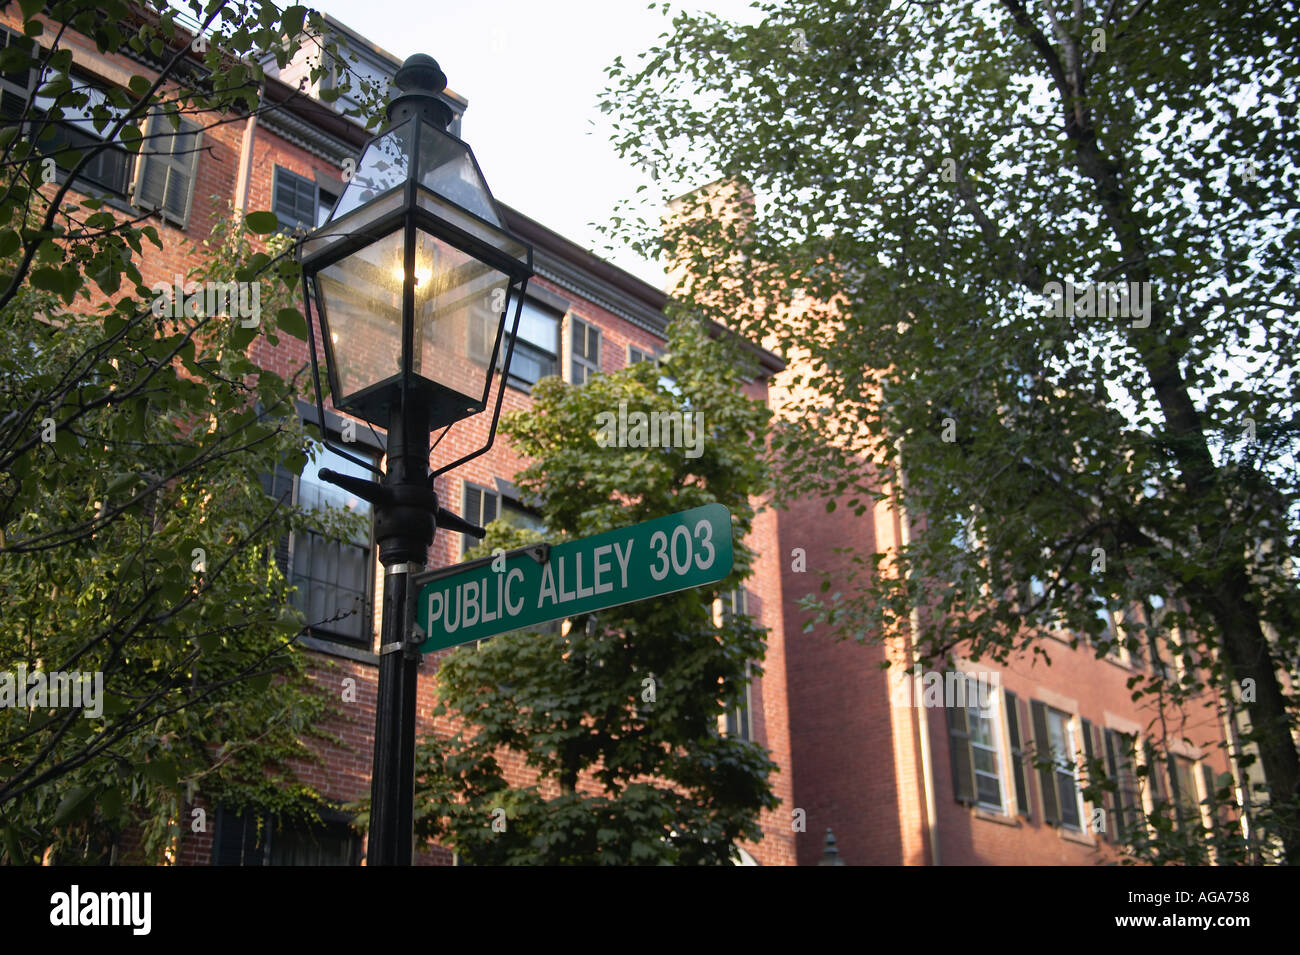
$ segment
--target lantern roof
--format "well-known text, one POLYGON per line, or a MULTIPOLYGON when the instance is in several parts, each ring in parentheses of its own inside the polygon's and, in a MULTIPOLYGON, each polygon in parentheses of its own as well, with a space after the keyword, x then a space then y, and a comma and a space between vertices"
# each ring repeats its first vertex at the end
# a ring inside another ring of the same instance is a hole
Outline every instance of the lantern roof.
POLYGON ((331 220, 339 218, 411 180, 438 196, 475 215, 498 228, 503 228, 504 220, 469 146, 462 141, 419 117, 411 117, 382 133, 367 145, 353 174, 330 216, 331 220))

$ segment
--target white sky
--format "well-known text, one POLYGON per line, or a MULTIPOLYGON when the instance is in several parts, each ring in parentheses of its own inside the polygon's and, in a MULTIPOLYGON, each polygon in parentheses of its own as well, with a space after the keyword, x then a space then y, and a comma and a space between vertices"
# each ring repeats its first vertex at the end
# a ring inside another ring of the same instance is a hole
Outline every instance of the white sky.
MULTIPOLYGON (((462 136, 471 147, 496 198, 658 287, 663 285, 663 269, 623 248, 610 254, 591 223, 607 221, 617 200, 631 196, 649 177, 615 154, 608 140, 607 119, 596 106, 607 81, 603 70, 620 54, 628 65, 670 28, 670 20, 641 0, 457 0, 318 0, 313 5, 401 59, 418 52, 434 56, 448 77, 449 88, 470 101, 462 123, 462 136)), ((680 6, 691 11, 705 9, 734 20, 756 22, 757 14, 745 0, 688 0, 680 6)))

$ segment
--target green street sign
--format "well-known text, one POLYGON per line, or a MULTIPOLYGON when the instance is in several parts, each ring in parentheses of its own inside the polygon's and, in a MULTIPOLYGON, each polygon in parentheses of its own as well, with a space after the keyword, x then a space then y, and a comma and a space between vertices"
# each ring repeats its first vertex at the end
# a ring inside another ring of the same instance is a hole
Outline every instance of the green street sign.
POLYGON ((556 546, 536 545, 414 575, 411 588, 415 605, 411 616, 426 637, 420 649, 426 653, 517 629, 716 582, 731 573, 733 560, 731 516, 725 506, 715 503, 556 546))

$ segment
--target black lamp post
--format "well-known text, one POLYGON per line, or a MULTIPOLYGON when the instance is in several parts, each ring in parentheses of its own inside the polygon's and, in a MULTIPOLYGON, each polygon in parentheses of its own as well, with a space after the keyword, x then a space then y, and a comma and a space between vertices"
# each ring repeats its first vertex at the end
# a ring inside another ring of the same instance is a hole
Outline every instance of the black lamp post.
POLYGON ((433 59, 420 53, 407 59, 394 78, 401 93, 388 106, 389 125, 369 143, 327 222, 302 241, 301 257, 314 383, 323 439, 328 448, 380 476, 378 483, 322 469, 319 476, 374 504, 376 537, 385 573, 368 864, 407 865, 412 861, 413 788, 418 650, 406 618, 409 575, 424 566, 437 526, 482 537, 484 531, 440 507, 432 489, 434 477, 490 449, 499 419, 503 387, 499 387, 487 441, 482 447, 430 473, 430 432, 486 410, 508 317, 514 313, 500 380, 508 372, 524 289, 531 274, 532 247, 508 231, 468 145, 445 131, 453 114, 438 97, 447 79, 433 59), (312 306, 318 317, 333 406, 387 431, 387 466, 385 471, 331 443, 326 432, 312 306))
POLYGON ((831 828, 827 827, 824 843, 824 851, 818 863, 819 866, 842 866, 846 865, 839 853, 836 841, 831 828))

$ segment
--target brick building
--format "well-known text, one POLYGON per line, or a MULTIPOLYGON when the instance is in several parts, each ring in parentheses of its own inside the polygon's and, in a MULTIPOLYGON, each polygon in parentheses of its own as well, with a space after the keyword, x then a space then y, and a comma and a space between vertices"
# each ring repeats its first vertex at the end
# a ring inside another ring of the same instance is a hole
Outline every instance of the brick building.
MULTIPOLYGON (((806 632, 800 597, 816 593, 822 570, 841 580, 851 572, 845 551, 892 554, 925 524, 922 516, 906 516, 892 493, 857 518, 846 499, 829 518, 825 499, 806 495, 788 502, 778 519, 787 657, 786 672, 796 805, 806 813, 807 831, 798 837, 798 864, 818 864, 828 828, 834 832, 839 856, 847 864, 1010 864, 1083 865, 1116 859, 1115 838, 1160 804, 1174 803, 1184 826, 1210 825, 1212 814, 1225 818, 1212 801, 1219 775, 1232 770, 1221 742, 1236 738, 1228 717, 1234 705, 1207 691, 1182 710, 1133 700, 1130 679, 1159 669, 1182 677, 1185 660, 1152 643, 1132 654, 1123 644, 1125 622, 1156 619, 1166 602, 1154 594, 1143 605, 1104 612, 1103 633, 1114 649, 1100 657, 1086 636, 1055 630, 1040 635, 1052 665, 1028 652, 1014 654, 1006 665, 958 658, 954 670, 924 673, 913 658, 906 631, 870 646, 834 640, 823 625, 806 632), (1096 757, 1118 789, 1096 805, 1083 798, 1087 763, 1096 757), (1138 768, 1167 752, 1145 782, 1138 768), (1034 755, 1051 751, 1054 767, 1035 766, 1034 755)), ((673 215, 745 220, 752 214, 754 198, 748 187, 718 181, 675 203, 673 215)), ((772 379, 769 399, 778 416, 799 414, 810 365, 795 353, 772 379)), ((687 266, 670 267, 669 286, 699 297, 687 266)), ((788 313, 787 322, 832 320, 822 309, 788 313)), ((1260 799, 1248 779, 1235 780, 1238 804, 1260 799)), ((1043 581, 1030 580, 1017 599, 1041 597, 1043 581)))
MULTIPOLYGON (((835 547, 888 548, 904 541, 908 524, 887 501, 860 519, 827 522, 824 500, 804 499, 757 517, 750 542, 758 556, 754 575, 733 599, 770 632, 763 674, 750 686, 748 706, 722 729, 760 741, 779 768, 772 781, 782 805, 763 816, 764 840, 745 851, 758 864, 816 864, 830 827, 848 864, 1089 864, 1109 852, 1105 835, 1092 832, 1093 809, 1080 796, 1078 757, 1099 754, 1122 782, 1120 804, 1103 807, 1121 823, 1135 800, 1160 799, 1162 792, 1136 792, 1126 741, 1151 737, 1152 715, 1132 702, 1124 682, 1138 669, 1162 663, 1121 653, 1105 660, 1061 642, 1050 671, 1024 657, 1004 667, 964 666, 972 694, 993 682, 989 707, 916 706, 899 674, 912 675, 904 635, 880 648, 835 643, 821 630, 805 634, 797 600, 815 586, 817 570, 837 568, 835 547), (1035 740, 1062 754, 1056 769, 1038 771, 1029 764, 1035 740), (806 556, 804 567, 790 559, 796 547, 806 556)), ((354 104, 347 96, 331 106, 318 97, 338 75, 309 88, 303 58, 267 81, 263 97, 276 107, 237 122, 190 128, 137 156, 115 147, 83 175, 79 188, 121 210, 157 209, 165 248, 141 261, 145 284, 170 282, 194 262, 184 242, 199 243, 227 210, 274 210, 282 224, 310 228, 321 222, 343 189, 346 164, 358 155, 369 134, 339 110, 354 104)), ((528 406, 530 385, 555 374, 580 387, 589 375, 652 359, 665 345, 664 294, 510 207, 501 207, 508 228, 533 243, 537 276, 531 281, 502 413, 528 406)), ((313 630, 303 642, 321 657, 314 676, 342 703, 330 729, 346 744, 297 769, 303 779, 338 806, 369 794, 377 667, 376 647, 383 581, 370 537, 343 541, 305 536, 284 542, 280 555, 309 621, 357 611, 313 630)), ((215 823, 205 832, 185 834, 178 859, 184 864, 359 863, 365 847, 340 814, 315 831, 257 828, 255 819, 207 806, 215 823)), ((498 441, 493 450, 442 478, 435 488, 442 503, 477 524, 497 519, 538 526, 511 481, 521 464, 507 442, 498 441)), ((1206 797, 1209 779, 1227 768, 1217 744, 1225 728, 1209 700, 1177 733, 1173 769, 1183 796, 1206 797)), ((359 474, 355 465, 326 452, 300 474, 275 474, 269 489, 302 506, 338 504, 367 508, 314 476, 321 466, 359 474)), ((94 85, 123 87, 149 63, 102 55, 82 37, 66 34, 80 78, 94 85)), ((381 84, 401 62, 343 25, 330 22, 348 52, 339 68, 381 84)), ((752 345, 761 373, 747 388, 751 398, 779 406, 785 363, 773 353, 752 345)), ((257 362, 287 376, 307 361, 305 343, 285 339, 275 348, 259 336, 252 345, 257 362)), ((449 730, 430 714, 439 655, 429 655, 420 677, 419 732, 449 730)), ((447 460, 481 445, 487 422, 470 418, 448 434, 447 460)), ((429 556, 429 567, 459 561, 467 543, 459 534, 441 532, 429 556)), ((352 448, 380 460, 384 440, 360 424, 352 448)), ((5 76, 3 94, 25 96, 36 78, 5 76)), ((73 120, 64 126, 67 137, 96 138, 92 124, 73 120)), ((457 136, 468 101, 448 91, 457 136)), ((328 411, 324 427, 337 435, 346 425, 343 417, 328 411)), ((450 864, 449 851, 424 852, 424 862, 450 864)), ((4 10, 0 23, 21 29, 15 10, 4 10)))

